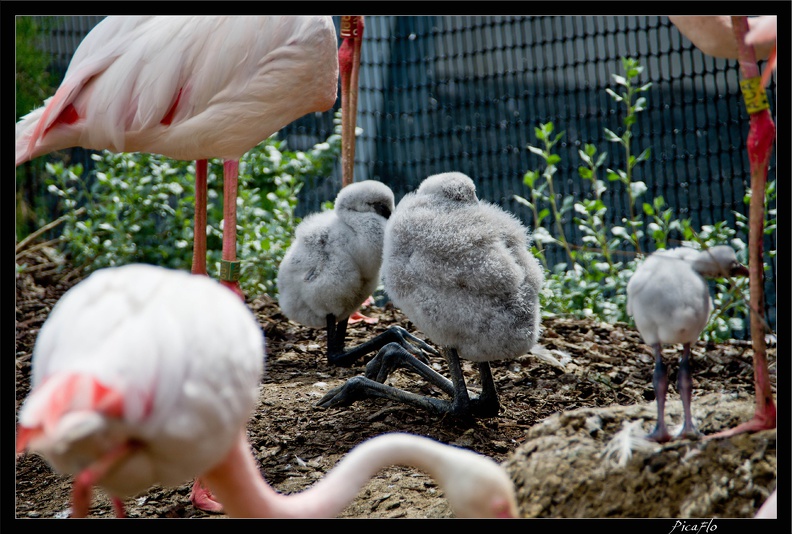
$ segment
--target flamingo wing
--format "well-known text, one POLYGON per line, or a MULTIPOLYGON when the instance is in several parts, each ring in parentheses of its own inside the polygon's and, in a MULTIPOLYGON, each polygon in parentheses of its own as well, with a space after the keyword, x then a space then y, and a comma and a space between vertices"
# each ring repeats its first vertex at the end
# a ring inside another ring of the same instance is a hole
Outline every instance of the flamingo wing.
POLYGON ((34 110, 17 124, 17 164, 54 150, 75 146, 118 152, 149 152, 185 160, 218 158, 236 159, 277 130, 309 112, 330 110, 336 99, 338 73, 336 36, 331 17, 108 17, 95 27, 78 47, 61 86, 44 107, 34 110))

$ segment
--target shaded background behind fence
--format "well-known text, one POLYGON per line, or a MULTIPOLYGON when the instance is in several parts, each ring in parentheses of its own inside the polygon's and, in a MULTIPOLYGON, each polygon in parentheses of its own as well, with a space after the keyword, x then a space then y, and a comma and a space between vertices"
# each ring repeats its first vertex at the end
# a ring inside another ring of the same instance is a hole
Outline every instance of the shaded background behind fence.
MULTIPOLYGON (((703 55, 663 16, 371 16, 366 18, 362 55, 358 125, 363 130, 357 141, 355 180, 377 179, 391 186, 398 200, 431 174, 455 170, 473 177, 480 197, 498 203, 532 225, 530 210, 513 200, 514 195, 531 198, 522 175, 543 166, 540 158, 526 149, 527 144, 539 145, 533 128, 549 121, 566 134, 556 148, 561 160, 553 183, 557 194, 582 198, 590 189, 578 175, 579 149, 589 142, 608 155, 603 168, 624 168, 623 152, 605 138, 604 127, 621 134, 623 114, 604 89, 616 87, 610 74, 622 74, 621 57, 635 58, 645 69, 638 84, 653 83, 645 94, 648 109, 640 113, 632 131, 635 147, 651 148, 651 158, 634 169, 634 179, 649 186, 645 199, 663 196, 678 218, 690 218, 694 229, 723 220, 735 228, 735 212, 748 215, 743 198, 751 178, 745 143, 749 122, 739 87, 739 63, 703 55)), ((59 17, 40 45, 53 56, 52 68, 62 76, 78 43, 103 16, 59 17)), ((306 150, 332 134, 333 111, 304 117, 279 132, 291 149, 306 150)), ((341 184, 339 167, 333 175, 303 188, 297 215, 319 210, 321 203, 334 198, 341 184)), ((628 213, 622 183, 611 182, 603 200, 608 206, 607 225, 621 225, 628 213)), ((775 327, 775 259, 765 257, 772 267, 767 275, 766 302, 768 323, 775 327)), ((36 177, 36 161, 28 175, 26 195, 35 196, 45 187, 36 177)), ((567 240, 581 245, 581 234, 568 216, 565 222, 567 240)), ((553 246, 546 252, 549 264, 565 261, 564 250, 553 246)), ((71 158, 90 168, 92 163, 85 150, 74 149, 71 158)), ((771 81, 767 94, 775 117, 775 83, 771 81)), ((776 233, 766 237, 765 250, 776 250, 776 233)), ((775 157, 773 153, 768 180, 775 178, 775 157)), ((641 248, 652 250, 648 238, 641 248)))

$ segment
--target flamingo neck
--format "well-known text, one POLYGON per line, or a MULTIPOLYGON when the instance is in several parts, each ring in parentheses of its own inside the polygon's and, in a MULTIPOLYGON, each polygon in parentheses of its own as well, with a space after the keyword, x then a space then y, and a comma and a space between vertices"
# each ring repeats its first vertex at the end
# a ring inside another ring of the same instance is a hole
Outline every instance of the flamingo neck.
POLYGON ((439 450, 431 441, 403 434, 379 436, 360 444, 346 456, 321 480, 305 491, 289 495, 279 494, 262 478, 246 438, 243 434, 225 460, 201 477, 225 508, 227 514, 232 517, 301 518, 333 518, 343 511, 354 499, 373 476, 383 468, 393 465, 408 465, 426 471, 442 484, 442 467, 444 463, 439 450))

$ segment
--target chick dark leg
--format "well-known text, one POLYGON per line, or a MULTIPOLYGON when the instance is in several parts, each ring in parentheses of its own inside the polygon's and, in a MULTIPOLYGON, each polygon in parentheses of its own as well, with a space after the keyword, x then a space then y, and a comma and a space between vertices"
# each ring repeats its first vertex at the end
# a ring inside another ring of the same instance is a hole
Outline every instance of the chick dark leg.
POLYGON ((336 323, 334 314, 328 314, 326 318, 327 326, 327 357, 329 363, 334 363, 333 359, 344 354, 346 331, 348 324, 348 320, 343 320, 336 323))
POLYGON ((690 359, 690 355, 691 343, 686 343, 683 347, 683 354, 680 363, 677 387, 683 404, 684 418, 683 428, 677 436, 677 438, 699 439, 700 434, 693 424, 691 410, 692 388, 692 383, 690 359))
POLYGON ((665 403, 668 386, 668 372, 667 367, 662 358, 661 345, 658 343, 653 345, 655 356, 655 366, 653 374, 653 385, 656 397, 657 407, 657 423, 655 428, 652 433, 647 436, 647 439, 661 443, 669 441, 671 437, 667 430, 664 419, 665 413, 665 403))
POLYGON ((327 318, 327 331, 328 335, 327 358, 329 364, 345 367, 353 365, 357 360, 370 353, 377 352, 388 344, 394 342, 400 345, 410 354, 424 363, 428 363, 428 359, 424 353, 440 356, 438 352, 422 340, 414 336, 401 327, 397 326, 392 326, 382 333, 370 340, 348 350, 344 349, 348 318, 336 323, 334 315, 329 314, 327 318))
POLYGON ((449 412, 453 415, 465 417, 471 415, 471 402, 456 349, 448 348, 444 350, 444 356, 446 360, 454 389, 453 398, 449 412))
POLYGON ((473 409, 475 415, 481 417, 493 417, 497 416, 500 410, 500 405, 489 362, 482 362, 478 364, 482 385, 482 392, 478 397, 472 399, 473 409))
POLYGON ((316 406, 326 408, 348 406, 359 400, 376 397, 383 398, 422 409, 436 415, 448 414, 451 409, 451 403, 447 400, 427 397, 399 389, 392 386, 377 382, 364 376, 356 376, 351 378, 341 386, 330 391, 317 402, 316 406))
POLYGON ((461 417, 471 416, 471 401, 466 386, 456 351, 452 349, 444 351, 452 379, 448 380, 425 364, 417 360, 404 348, 397 343, 390 343, 381 349, 377 355, 367 366, 366 376, 353 377, 341 386, 330 391, 316 404, 325 408, 347 406, 358 400, 374 397, 385 398, 424 409, 436 415, 449 414, 461 417), (428 397, 405 391, 382 383, 391 371, 401 365, 412 368, 428 381, 438 386, 452 397, 451 401, 428 397))
POLYGON ((429 382, 437 386, 450 396, 454 396, 455 390, 453 382, 437 372, 425 363, 418 360, 398 343, 390 343, 379 351, 377 355, 367 363, 365 377, 383 383, 394 370, 401 367, 410 368, 429 382))

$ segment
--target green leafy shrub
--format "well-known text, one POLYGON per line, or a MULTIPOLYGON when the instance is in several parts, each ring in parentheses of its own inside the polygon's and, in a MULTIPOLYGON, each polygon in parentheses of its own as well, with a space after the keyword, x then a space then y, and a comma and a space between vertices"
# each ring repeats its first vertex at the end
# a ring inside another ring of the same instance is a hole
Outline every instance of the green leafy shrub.
MULTIPOLYGON (((608 157, 607 151, 598 154, 595 145, 586 143, 578 153, 581 163, 577 170, 582 181, 590 183, 586 198, 576 199, 569 195, 559 199, 552 182, 560 156, 553 151, 565 132, 553 135, 553 123, 540 124, 534 131, 540 146, 528 145, 528 149, 543 160, 544 168, 526 172, 523 180, 530 193, 530 199, 515 195, 515 200, 530 209, 534 224, 534 243, 531 250, 550 271, 541 298, 543 312, 546 316, 567 315, 578 317, 595 317, 607 322, 633 322, 626 312, 626 286, 645 254, 640 245, 645 236, 651 238, 655 249, 667 248, 673 241, 684 246, 704 248, 727 243, 736 249, 740 261, 747 262, 747 222, 742 214, 735 213, 738 229, 731 228, 724 222, 704 226, 696 233, 689 219, 679 219, 661 196, 642 202, 648 189, 645 183, 634 179, 633 168, 650 158, 652 152, 647 147, 636 156, 631 132, 640 112, 647 108, 646 98, 641 96, 652 84, 636 85, 644 69, 634 59, 622 58, 624 75, 611 75, 621 91, 605 90, 624 111, 620 135, 605 128, 606 139, 623 151, 623 168, 605 168, 606 181, 598 176, 608 157), (606 225, 608 208, 601 198, 613 181, 621 183, 628 202, 628 217, 623 217, 620 225, 606 225), (569 262, 548 267, 545 254, 547 245, 555 245, 564 249, 569 262), (582 233, 581 245, 571 243, 565 236, 563 222, 568 213, 573 213, 572 221, 582 233)), ((719 279, 712 282, 715 308, 702 339, 722 342, 745 331, 749 309, 748 278, 730 280, 719 279)), ((775 210, 767 210, 766 233, 775 232, 775 210)), ((766 203, 768 207, 775 198, 775 180, 767 186, 766 203)))
MULTIPOLYGON (((86 177, 81 165, 67 167, 60 163, 47 164, 49 191, 58 196, 66 217, 60 244, 62 252, 77 266, 88 272, 101 268, 139 262, 186 270, 191 269, 195 194, 195 162, 179 161, 152 154, 116 154, 105 151, 93 156, 96 168, 86 177), (86 207, 82 215, 75 210, 78 206, 86 207)), ((336 132, 307 152, 288 150, 286 142, 272 136, 247 153, 240 161, 237 206, 237 257, 241 264, 240 286, 250 295, 265 293, 278 297, 275 281, 278 266, 291 241, 297 220, 294 214, 298 194, 306 179, 330 174, 340 152, 340 136, 336 125, 336 132)), ((208 171, 207 266, 212 275, 218 272, 222 246, 222 162, 210 162, 208 171)))

